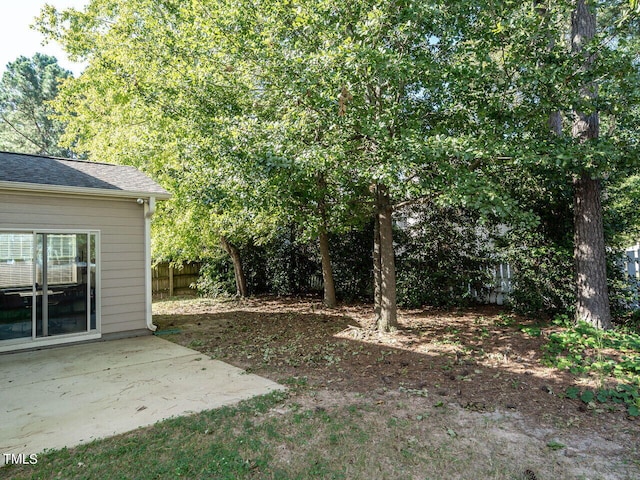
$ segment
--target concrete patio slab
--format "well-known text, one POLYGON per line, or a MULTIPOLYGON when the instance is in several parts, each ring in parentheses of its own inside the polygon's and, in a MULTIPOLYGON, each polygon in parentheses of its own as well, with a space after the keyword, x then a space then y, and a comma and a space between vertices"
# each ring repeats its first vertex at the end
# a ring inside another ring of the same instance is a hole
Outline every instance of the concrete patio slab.
MULTIPOLYGON (((212 360, 206 355, 153 336, 84 344, 45 350, 0 355, 0 454, 37 454, 46 449, 69 447, 132 430, 168 418, 220 407, 276 390, 285 389, 281 385, 219 361, 212 360)), ((0 455, 0 465, 4 463, 4 455, 0 455)))

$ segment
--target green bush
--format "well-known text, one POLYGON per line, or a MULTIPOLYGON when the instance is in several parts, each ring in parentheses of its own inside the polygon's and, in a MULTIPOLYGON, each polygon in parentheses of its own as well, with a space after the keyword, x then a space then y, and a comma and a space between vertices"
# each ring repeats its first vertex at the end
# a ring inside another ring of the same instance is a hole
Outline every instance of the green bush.
POLYGON ((360 228, 339 234, 330 235, 330 248, 337 296, 342 300, 350 301, 357 300, 370 301, 373 297, 373 221, 360 228))
POLYGON ((291 227, 282 231, 272 242, 265 246, 263 262, 265 262, 266 285, 268 293, 283 295, 302 294, 318 291, 313 280, 321 277, 321 269, 318 249, 312 243, 301 241, 295 229, 291 227))
POLYGON ((221 256, 214 258, 210 258, 203 262, 200 271, 200 275, 195 285, 199 295, 207 297, 216 298, 223 296, 232 295, 236 293, 236 287, 232 264, 230 259, 221 256))
POLYGON ((487 229, 480 226, 477 218, 470 211, 448 207, 437 207, 430 205, 413 208, 407 215, 407 225, 395 230, 396 248, 397 294, 399 305, 407 307, 465 305, 476 301, 469 291, 473 290, 479 291, 489 280, 488 269, 491 265, 487 229))
POLYGON ((550 316, 558 314, 572 314, 575 307, 575 288, 573 278, 573 251, 565 247, 531 243, 527 247, 516 249, 511 249, 507 259, 512 269, 512 292, 510 296, 510 304, 516 312, 527 315, 533 315, 546 314, 550 316))
MULTIPOLYGON (((249 294, 254 295, 265 294, 292 295, 318 291, 317 285, 313 283, 313 279, 321 278, 320 261, 312 245, 297 241, 294 229, 282 229, 271 242, 263 245, 257 245, 251 242, 240 247, 240 254, 249 294)), ((200 294, 214 297, 227 294, 235 294, 236 290, 233 266, 227 254, 220 250, 220 255, 205 260, 196 285, 200 294)))
POLYGON ((608 285, 610 303, 612 315, 618 325, 623 325, 639 332, 640 322, 640 312, 637 307, 636 301, 638 292, 640 286, 635 278, 628 278, 627 272, 624 269, 626 257, 626 252, 615 255, 612 251, 608 256, 607 261, 608 285))

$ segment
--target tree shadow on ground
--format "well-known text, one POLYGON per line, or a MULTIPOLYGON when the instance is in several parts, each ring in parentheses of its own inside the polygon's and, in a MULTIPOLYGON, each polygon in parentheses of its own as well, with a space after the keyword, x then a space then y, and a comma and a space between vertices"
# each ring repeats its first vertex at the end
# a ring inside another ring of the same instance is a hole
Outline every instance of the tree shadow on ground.
POLYGON ((434 404, 454 403, 473 411, 512 410, 537 419, 569 424, 579 417, 588 417, 591 421, 606 422, 609 416, 622 417, 622 409, 601 412, 596 416, 580 402, 563 398, 563 392, 578 381, 572 374, 544 366, 541 362, 547 335, 554 328, 505 314, 495 307, 449 311, 401 311, 399 331, 381 335, 373 330, 373 320, 370 307, 361 305, 328 310, 310 302, 272 300, 268 302, 220 306, 193 314, 185 313, 153 316, 160 333, 169 332, 168 339, 239 367, 282 383, 303 383, 316 388, 383 396, 390 391, 402 391, 430 398, 434 404))

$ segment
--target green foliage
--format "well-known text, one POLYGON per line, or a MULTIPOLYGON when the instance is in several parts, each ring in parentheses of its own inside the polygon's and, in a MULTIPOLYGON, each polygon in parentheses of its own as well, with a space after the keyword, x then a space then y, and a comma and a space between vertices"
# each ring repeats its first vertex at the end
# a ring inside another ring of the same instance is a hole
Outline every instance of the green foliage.
POLYGON ((494 322, 496 326, 504 327, 508 327, 512 326, 517 323, 517 319, 513 315, 502 313, 498 314, 498 319, 494 322))
POLYGON ((640 332, 640 309, 636 308, 627 311, 624 316, 618 318, 618 322, 621 329, 633 332, 640 332))
MULTIPOLYGON (((498 256, 512 267, 513 281, 513 291, 510 297, 510 304, 517 312, 527 315, 544 315, 573 314, 575 301, 573 235, 571 203, 571 192, 566 183, 551 182, 545 177, 534 176, 526 185, 514 185, 512 191, 524 209, 530 209, 540 221, 535 224, 520 224, 511 229, 503 236, 496 239, 498 256)), ((605 202, 605 231, 607 245, 613 246, 607 252, 607 268, 609 299, 613 317, 621 319, 629 315, 629 309, 637 286, 627 278, 621 268, 622 260, 619 249, 625 246, 635 228, 634 223, 637 213, 631 209, 619 205, 624 196, 629 202, 635 195, 612 181, 606 184, 616 191, 615 199, 607 198, 605 202)))
POLYGON ((372 252, 373 224, 369 222, 361 227, 330 236, 330 247, 337 293, 342 300, 362 300, 369 301, 373 296, 373 277, 372 252))
POLYGON ((227 296, 235 294, 236 290, 233 268, 230 260, 226 257, 220 256, 221 257, 208 259, 201 267, 199 277, 195 285, 199 295, 207 297, 215 298, 227 296))
MULTIPOLYGON (((291 291, 314 268, 316 258, 306 264, 292 253, 325 230, 336 235, 359 230, 372 209, 369 186, 386 184, 394 202, 420 199, 473 211, 484 219, 501 220, 514 229, 508 254, 517 276, 514 304, 520 312, 569 312, 573 304, 571 249, 571 178, 580 172, 611 180, 613 186, 637 167, 640 84, 637 64, 636 12, 624 1, 598 2, 603 28, 585 50, 594 53, 594 68, 585 69, 583 56, 570 53, 565 43, 572 2, 550 2, 542 14, 525 2, 407 2, 363 0, 344 2, 301 0, 294 4, 279 1, 223 0, 93 0, 81 11, 44 8, 37 27, 90 65, 80 78, 66 83, 55 104, 61 120, 68 123, 64 141, 97 159, 142 167, 175 195, 159 212, 155 226, 154 255, 175 260, 214 257, 221 237, 246 251, 266 244, 295 224, 295 241, 275 243, 262 271, 277 292, 291 291), (568 133, 576 110, 601 113, 602 136, 596 141, 579 142, 568 133), (567 134, 552 137, 548 125, 550 112, 560 112, 567 134), (597 106, 583 92, 594 78, 598 80, 599 96, 597 106), (283 274, 285 267, 300 271, 293 276, 283 274)), ((419 249, 432 244, 424 238, 399 253, 399 289, 406 304, 449 303, 464 294, 463 286, 481 281, 472 267, 481 263, 476 246, 454 260, 438 254, 431 259, 419 249)), ((366 279, 355 279, 350 272, 364 273, 363 264, 346 258, 336 259, 345 297, 369 290, 366 279)), ((447 219, 434 218, 452 233, 447 219)), ((352 251, 364 252, 363 243, 357 242, 352 251)))
POLYGON ((509 299, 511 305, 516 312, 526 315, 556 315, 560 313, 570 313, 574 310, 575 298, 573 244, 572 192, 570 186, 570 180, 559 169, 534 164, 527 166, 527 170, 515 176, 508 176, 504 179, 508 189, 517 200, 523 210, 531 212, 536 217, 537 222, 523 223, 511 226, 505 234, 496 238, 497 256, 510 265, 512 274, 512 292, 509 299))
MULTIPOLYGON (((545 347, 545 363, 563 369, 568 369, 574 374, 587 374, 595 376, 601 380, 612 379, 618 383, 612 388, 601 388, 597 390, 581 390, 576 387, 570 387, 565 394, 568 398, 579 399, 590 406, 596 400, 601 403, 611 402, 625 404, 630 415, 635 416, 640 405, 640 334, 617 330, 601 331, 586 323, 581 322, 574 326, 550 335, 549 342, 545 347)), ((563 324, 567 319, 559 319, 557 323, 563 324)))
MULTIPOLYGON (((269 241, 259 244, 250 241, 240 247, 243 268, 246 278, 249 295, 269 294, 282 295, 294 295, 310 293, 317 293, 322 290, 320 262, 317 250, 313 242, 305 239, 293 225, 288 228, 278 228, 269 241)), ((236 294, 233 266, 229 257, 219 250, 215 255, 205 258, 196 287, 201 295, 212 297, 236 294)))
POLYGON ((635 174, 622 177, 611 182, 604 202, 605 212, 605 225, 608 243, 617 249, 625 248, 636 243, 640 237, 640 176, 635 174))
POLYGON ((547 447, 551 449, 552 450, 560 450, 566 447, 567 446, 555 440, 552 440, 547 443, 547 447))
MULTIPOLYGON (((317 250, 314 245, 304 241, 295 235, 295 229, 283 230, 265 249, 265 256, 264 260, 266 272, 267 286, 269 293, 282 294, 293 294, 308 293, 314 287, 309 283, 313 278, 321 279, 320 265, 317 250)), ((321 284, 317 284, 315 291, 321 288, 321 284)))
POLYGON ((446 306, 467 304, 474 301, 469 289, 480 290, 489 279, 488 269, 491 255, 486 226, 479 223, 477 214, 467 210, 429 205, 412 208, 406 215, 407 225, 396 229, 395 238, 397 255, 396 262, 399 304, 406 307, 435 306, 446 306))
MULTIPOLYGON (((316 293, 322 289, 320 265, 317 250, 312 242, 304 239, 292 225, 290 228, 280 228, 269 241, 259 245, 249 242, 240 249, 248 290, 251 295, 262 294, 291 295, 310 293, 316 293)), ((219 255, 207 258, 196 287, 202 295, 215 297, 221 295, 234 294, 236 290, 232 264, 228 257, 220 253, 219 255)))
POLYGON ((624 324, 633 328, 634 311, 636 310, 635 304, 637 296, 640 291, 640 282, 636 279, 629 276, 626 270, 626 264, 628 260, 626 257, 626 251, 617 254, 613 250, 608 252, 607 259, 607 270, 609 299, 611 308, 612 316, 616 324, 620 326, 624 324))
MULTIPOLYGON (((469 294, 469 286, 484 283, 486 274, 486 241, 478 237, 477 228, 470 214, 443 208, 432 210, 423 208, 420 215, 413 217, 418 222, 405 230, 396 230, 397 270, 399 282, 398 299, 400 304, 407 306, 467 304, 473 300, 469 294)), ((270 241, 260 245, 250 244, 241 250, 249 291, 253 294, 265 293, 287 295, 311 293, 318 293, 321 288, 320 260, 314 242, 307 240, 301 230, 292 225, 288 228, 280 228, 270 241)), ((361 228, 330 236, 331 254, 338 297, 342 300, 370 299, 372 294, 371 255, 371 224, 361 228)), ((221 291, 233 292, 233 277, 229 260, 221 258, 208 261, 198 286, 215 294, 221 291)))
MULTIPOLYGON (((502 150, 511 156, 500 171, 506 187, 524 210, 530 211, 540 222, 525 230, 517 228, 510 240, 509 263, 513 266, 516 277, 513 304, 520 312, 570 312, 573 307, 576 275, 573 275, 572 180, 582 174, 601 181, 611 191, 622 188, 622 195, 607 205, 608 243, 616 247, 636 229, 637 210, 633 211, 629 186, 622 187, 623 180, 637 172, 638 150, 637 126, 640 85, 636 59, 637 45, 637 13, 630 12, 627 2, 592 2, 598 18, 598 31, 592 40, 584 41, 582 47, 589 55, 588 66, 583 55, 577 55, 566 45, 567 31, 575 2, 542 2, 534 9, 527 3, 492 3, 478 9, 478 17, 474 25, 482 46, 478 49, 475 44, 465 52, 472 58, 484 58, 476 66, 478 80, 455 95, 483 105, 472 111, 482 120, 497 126, 495 130, 479 129, 492 146, 504 141, 502 150), (592 139, 575 138, 572 129, 579 115, 599 114, 600 128, 592 139), (557 115, 559 129, 552 133, 549 120, 552 114, 557 115), (597 81, 597 97, 584 94, 597 81), (486 57, 475 57, 479 50, 485 52, 486 57), (492 36, 486 33, 491 24, 492 36)), ((461 70, 473 68, 461 63, 455 66, 461 70)))
POLYGON ((531 326, 519 325, 518 327, 520 331, 532 337, 540 337, 542 334, 542 328, 538 326, 531 326))
MULTIPOLYGON (((280 295, 317 294, 322 290, 320 260, 315 242, 307 239, 300 229, 291 224, 288 228, 279 228, 269 241, 258 245, 250 243, 241 248, 241 256, 250 294, 276 294, 280 295)), ((371 295, 371 231, 369 227, 358 230, 353 230, 339 235, 331 236, 331 251, 338 296, 341 300, 369 299, 371 295)), ((221 256, 208 258, 197 287, 206 295, 217 295, 225 292, 231 294, 235 292, 232 267, 227 257, 221 256)))
POLYGON ((64 123, 57 119, 53 108, 50 102, 56 99, 60 85, 63 81, 72 78, 72 72, 60 68, 55 57, 37 53, 31 58, 20 56, 14 62, 9 62, 0 82, 0 150, 65 157, 74 157, 73 151, 58 145, 64 130, 64 123))
POLYGON ((521 231, 519 235, 514 232, 510 233, 513 242, 505 255, 505 259, 512 269, 512 286, 513 290, 509 298, 510 303, 516 312, 527 315, 554 315, 560 313, 570 313, 574 307, 575 297, 573 281, 573 254, 572 249, 555 244, 535 233, 527 234, 521 231))
POLYGON ((640 390, 637 385, 620 384, 613 388, 603 388, 595 390, 581 390, 577 387, 569 387, 565 392, 565 398, 578 399, 592 408, 597 408, 598 404, 621 404, 625 406, 630 417, 636 417, 640 415, 640 390))

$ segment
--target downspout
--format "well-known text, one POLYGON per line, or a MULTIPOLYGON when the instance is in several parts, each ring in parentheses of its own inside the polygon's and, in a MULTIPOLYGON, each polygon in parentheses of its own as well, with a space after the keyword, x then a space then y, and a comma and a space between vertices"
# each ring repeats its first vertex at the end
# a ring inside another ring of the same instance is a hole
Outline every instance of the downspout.
POLYGON ((157 326, 153 324, 152 309, 152 284, 151 261, 151 219, 156 210, 155 197, 150 197, 144 204, 145 232, 144 234, 145 238, 145 293, 146 315, 146 325, 149 330, 153 332, 157 331, 157 326))

